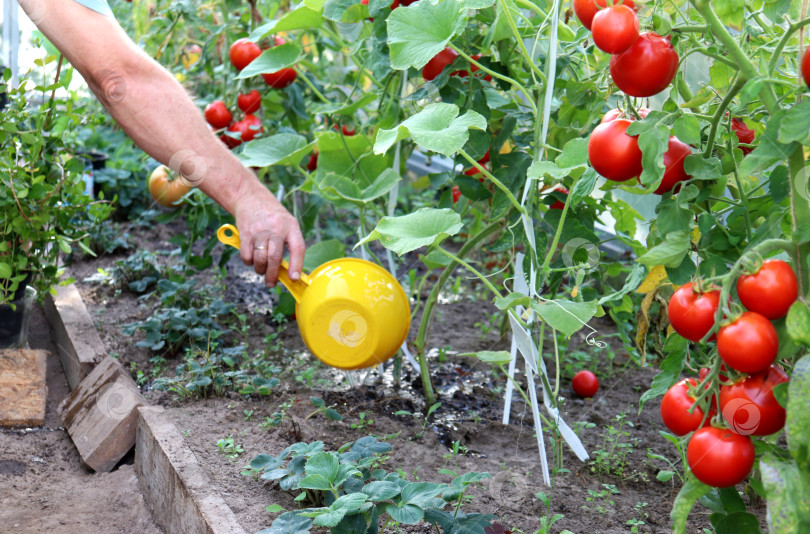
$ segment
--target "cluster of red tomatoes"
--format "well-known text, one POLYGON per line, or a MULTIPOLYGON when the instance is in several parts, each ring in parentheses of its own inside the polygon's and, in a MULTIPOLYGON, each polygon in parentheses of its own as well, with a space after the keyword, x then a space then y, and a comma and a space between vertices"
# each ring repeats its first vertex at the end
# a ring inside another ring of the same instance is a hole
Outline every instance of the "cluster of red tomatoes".
POLYGON ((653 32, 639 33, 639 22, 634 10, 637 9, 633 0, 625 0, 619 5, 607 6, 607 0, 573 0, 574 11, 583 25, 592 31, 594 42, 597 47, 612 55, 610 62, 610 73, 615 84, 627 95, 637 97, 650 97, 663 91, 673 80, 678 68, 679 58, 668 37, 663 37, 653 32))
MULTIPOLYGON (((238 121, 233 121, 233 117, 231 112, 222 100, 215 100, 206 107, 204 112, 207 122, 216 130, 228 129, 219 138, 230 148, 234 148, 245 142, 252 140, 255 136, 263 131, 261 120, 253 114, 261 108, 261 94, 258 90, 254 89, 247 93, 238 95, 237 104, 245 117, 238 121)), ((229 56, 232 64, 236 70, 241 71, 257 58, 262 52, 262 47, 246 38, 240 38, 232 44, 229 51, 229 56)), ((282 89, 293 83, 297 77, 296 71, 291 68, 285 68, 278 71, 261 75, 266 83, 274 89, 282 89)), ((286 42, 280 37, 275 37, 274 42, 277 47, 286 42)))
MULTIPOLYGON (((622 182, 637 178, 643 170, 641 150, 638 143, 638 136, 627 135, 626 131, 636 117, 624 114, 619 110, 615 109, 608 112, 592 133, 588 145, 588 153, 591 166, 602 176, 613 181, 622 182)), ((662 157, 665 169, 663 178, 655 193, 661 195, 672 190, 677 183, 689 178, 684 169, 684 159, 692 153, 690 146, 671 135, 668 142, 668 148, 662 157)), ((637 113, 643 119, 650 111, 642 107, 637 113)))
MULTIPOLYGON (((766 260, 756 273, 741 276, 737 282, 737 296, 746 311, 722 324, 716 334, 717 352, 722 361, 719 398, 711 398, 707 404, 692 407, 708 385, 704 380, 710 371, 703 368, 698 379, 691 378, 680 381, 667 391, 662 400, 661 413, 665 425, 679 437, 694 431, 687 448, 687 460, 692 471, 699 480, 715 487, 730 487, 744 480, 752 468, 755 457, 755 448, 750 436, 766 436, 778 432, 785 425, 785 411, 773 394, 774 386, 789 381, 785 371, 775 363, 779 348, 779 338, 771 321, 785 316, 798 294, 797 278, 789 264, 780 260, 766 260), (725 427, 713 426, 712 419, 717 417, 715 406, 719 407, 725 427), (736 380, 729 380, 730 370, 736 371, 736 380)), ((715 289, 701 290, 697 284, 687 284, 675 291, 668 305, 668 317, 674 330, 689 341, 699 342, 714 328, 721 292, 715 289)))

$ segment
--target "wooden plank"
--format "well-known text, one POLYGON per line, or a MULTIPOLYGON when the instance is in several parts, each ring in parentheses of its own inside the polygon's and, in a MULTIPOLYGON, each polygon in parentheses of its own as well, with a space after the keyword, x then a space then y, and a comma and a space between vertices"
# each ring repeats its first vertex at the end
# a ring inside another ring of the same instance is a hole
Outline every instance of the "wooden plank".
POLYGON ((147 404, 135 383, 119 362, 108 355, 79 384, 57 408, 64 424, 85 463, 97 472, 109 472, 135 444, 135 435, 138 417, 137 407, 147 404))
POLYGON ((13 427, 32 427, 44 425, 47 398, 46 369, 47 351, 41 350, 15 349, 2 349, 0 353, 0 426, 13 427))
POLYGON ((75 285, 70 285, 56 287, 57 295, 46 295, 43 307, 54 334, 56 344, 69 385, 73 389, 86 377, 107 353, 90 315, 87 310, 75 285))
POLYGON ((135 466, 147 503, 157 524, 167 532, 181 532, 185 534, 245 534, 244 530, 238 523, 234 514, 206 477, 193 452, 185 446, 183 438, 176 426, 167 419, 162 407, 143 407, 138 409, 139 415, 137 435, 135 466))

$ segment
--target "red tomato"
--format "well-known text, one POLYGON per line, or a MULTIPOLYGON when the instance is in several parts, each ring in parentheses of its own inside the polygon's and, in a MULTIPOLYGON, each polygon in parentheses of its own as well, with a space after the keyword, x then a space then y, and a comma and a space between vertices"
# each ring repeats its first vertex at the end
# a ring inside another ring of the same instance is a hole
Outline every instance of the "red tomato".
POLYGON ((626 51, 635 43, 639 36, 639 21, 634 9, 624 5, 616 5, 601 10, 596 13, 592 21, 592 31, 594 44, 601 50, 610 54, 618 54, 626 51))
POLYGON ((638 137, 625 134, 632 121, 625 119, 616 119, 597 126, 591 134, 588 145, 588 154, 591 165, 599 174, 610 180, 617 181, 625 181, 637 177, 642 171, 642 154, 638 144, 638 137))
POLYGON ((490 155, 489 150, 488 148, 484 156, 480 159, 478 161, 479 164, 483 165, 488 162, 490 161, 490 155))
POLYGON ((352 128, 348 125, 344 125, 340 128, 338 124, 333 124, 332 128, 337 131, 342 132, 343 135, 349 137, 356 135, 356 129, 352 128))
POLYGON ((461 192, 459 186, 455 185, 451 189, 453 202, 455 204, 459 200, 461 196, 461 192))
MULTIPOLYGON (((585 27, 590 30, 592 29, 592 21, 598 10, 607 7, 607 0, 573 0, 573 6, 576 16, 585 27)), ((637 9, 632 0, 626 0, 622 3, 630 8, 637 9)), ((618 1, 613 3, 619 3, 618 1)))
POLYGON ((774 396, 772 390, 777 384, 789 382, 786 374, 780 367, 773 365, 764 371, 751 375, 728 386, 720 386, 720 407, 724 419, 733 431, 745 435, 767 436, 779 431, 784 427, 786 418, 786 411, 778 402, 774 396))
POLYGON ((297 72, 292 68, 284 68, 278 71, 270 73, 265 73, 261 75, 264 79, 265 83, 275 89, 282 89, 292 84, 297 79, 297 72))
POLYGON ((796 275, 789 264, 781 260, 766 260, 758 272, 754 274, 741 276, 737 282, 737 290, 740 301, 748 310, 756 312, 772 320, 784 317, 792 304, 796 301, 798 294, 798 285, 796 275))
POLYGON ((310 156, 309 162, 308 163, 306 167, 308 171, 312 172, 316 170, 317 168, 318 152, 313 152, 310 156))
POLYGON ((406 6, 406 7, 414 3, 419 0, 399 0, 399 5, 406 6))
POLYGON ((690 439, 687 449, 687 460, 693 474, 702 482, 708 485, 722 488, 734 486, 744 480, 753 466, 755 458, 755 448, 750 437, 741 435, 730 430, 707 426, 697 430, 690 439))
POLYGON ((238 71, 242 70, 262 53, 261 48, 255 43, 246 38, 241 38, 234 42, 230 48, 229 54, 231 62, 238 71))
POLYGON ((261 103, 261 95, 258 90, 255 89, 246 94, 240 94, 237 99, 238 106, 245 114, 251 114, 259 110, 261 103))
POLYGON ((260 119, 253 115, 247 114, 245 118, 232 124, 228 129, 228 132, 239 133, 241 134, 241 140, 231 137, 225 136, 229 140, 222 139, 232 148, 244 142, 247 142, 253 139, 258 133, 263 132, 262 124, 260 119))
POLYGON ((679 334, 690 341, 699 342, 709 331, 713 327, 715 320, 715 314, 719 306, 720 291, 716 290, 709 291, 702 294, 695 293, 692 284, 685 284, 675 291, 668 304, 668 318, 673 328, 679 334))
POLYGON ((232 119, 232 115, 222 100, 215 100, 206 106, 204 113, 205 119, 213 128, 218 129, 224 128, 229 126, 232 119))
POLYGON ((447 47, 435 56, 423 67, 422 72, 423 78, 429 82, 439 76, 445 67, 453 63, 458 55, 456 52, 448 47, 447 47))
POLYGON ((641 34, 634 44, 625 52, 612 56, 610 63, 610 70, 614 83, 627 95, 637 97, 650 97, 663 91, 672 81, 678 69, 679 57, 668 39, 653 32, 646 32, 641 34))
MULTIPOLYGON (((752 144, 755 138, 755 131, 749 128, 742 119, 736 118, 731 118, 731 127, 741 144, 752 144)), ((753 151, 753 148, 740 146, 740 148, 744 154, 748 154, 753 151)))
MULTIPOLYGON (((667 428, 677 435, 682 436, 699 428, 704 420, 704 412, 699 406, 690 414, 689 410, 697 398, 690 393, 690 388, 695 389, 698 383, 695 378, 682 379, 667 391, 662 400, 660 410, 662 419, 667 428)), ((712 408, 703 426, 710 423, 714 412, 712 408)))
POLYGON ((755 312, 749 311, 744 313, 732 323, 721 328, 717 335, 717 345, 718 353, 727 366, 745 373, 756 373, 766 370, 773 362, 777 355, 779 347, 779 340, 776 330, 770 321, 764 316, 755 312))
POLYGON ((575 393, 581 397, 592 397, 598 392, 599 383, 595 374, 590 371, 582 370, 575 374, 572 380, 572 386, 575 393))
POLYGON ((690 146, 680 141, 674 136, 670 136, 668 145, 668 149, 663 156, 663 161, 665 168, 664 176, 660 185, 653 193, 661 195, 672 190, 677 183, 689 178, 684 169, 684 161, 687 156, 692 154, 690 146))
POLYGON ((803 79, 806 85, 810 86, 810 47, 806 48, 802 58, 801 69, 803 79))

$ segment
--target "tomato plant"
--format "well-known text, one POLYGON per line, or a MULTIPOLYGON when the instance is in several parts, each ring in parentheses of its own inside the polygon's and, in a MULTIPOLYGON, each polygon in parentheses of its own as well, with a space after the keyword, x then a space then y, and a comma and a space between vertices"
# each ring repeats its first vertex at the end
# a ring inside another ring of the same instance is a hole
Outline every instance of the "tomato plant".
POLYGON ((577 395, 581 397, 593 397, 598 392, 599 384, 598 378, 596 376, 593 372, 586 370, 581 370, 575 374, 572 380, 572 388, 577 395))
POLYGON ((697 430, 689 440, 687 451, 687 458, 690 469, 697 479, 708 485, 723 488, 733 486, 743 481, 749 474, 754 464, 755 458, 755 449, 750 437, 738 434, 727 429, 708 426, 697 430))

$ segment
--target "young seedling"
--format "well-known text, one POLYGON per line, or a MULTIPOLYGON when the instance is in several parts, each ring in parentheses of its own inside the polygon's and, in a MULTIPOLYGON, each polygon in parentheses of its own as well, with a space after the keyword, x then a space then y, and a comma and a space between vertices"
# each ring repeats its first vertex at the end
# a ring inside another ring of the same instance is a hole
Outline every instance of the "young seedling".
POLYGON ((374 420, 369 417, 367 420, 366 416, 366 412, 360 412, 358 416, 360 421, 357 423, 352 423, 351 426, 352 429, 363 429, 374 425, 374 420))
MULTIPOLYGON (((318 414, 322 413, 329 419, 333 421, 342 421, 343 419, 342 415, 333 408, 337 405, 326 406, 325 401, 319 397, 311 396, 310 399, 312 405, 316 407, 316 410, 306 416, 305 420, 308 420, 318 414)), ((352 428, 356 428, 353 425, 352 428)))
POLYGON ((236 443, 232 434, 226 438, 222 438, 217 441, 216 445, 229 461, 234 461, 238 458, 240 454, 244 452, 242 446, 236 443))
POLYGON ((415 435, 414 438, 417 439, 421 438, 428 424, 429 419, 430 415, 434 412, 441 406, 441 402, 437 402, 430 406, 426 414, 422 420, 421 417, 421 413, 414 413, 404 410, 397 411, 394 415, 406 415, 411 416, 415 418, 420 419, 421 428, 420 432, 415 435))

